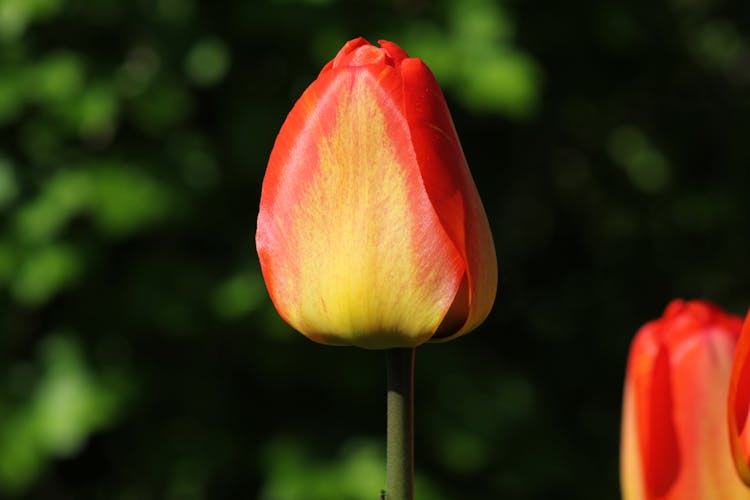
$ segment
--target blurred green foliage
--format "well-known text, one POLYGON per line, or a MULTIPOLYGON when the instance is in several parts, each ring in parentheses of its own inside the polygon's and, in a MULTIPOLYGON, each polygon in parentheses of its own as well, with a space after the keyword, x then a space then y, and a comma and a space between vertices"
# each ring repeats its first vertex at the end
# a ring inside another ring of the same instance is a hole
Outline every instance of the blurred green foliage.
POLYGON ((79 452, 87 436, 92 432, 109 425, 128 390, 106 374, 92 375, 85 366, 78 346, 71 338, 57 333, 52 333, 45 338, 40 362, 43 372, 37 377, 32 373, 36 367, 21 363, 9 366, 7 383, 13 388, 28 391, 21 404, 3 412, 3 424, 0 430, 0 479, 6 491, 10 493, 24 491, 40 472, 48 458, 70 456, 79 452), (29 383, 35 378, 39 378, 34 384, 29 383))
POLYGON ((620 396, 628 342, 635 330, 674 297, 702 297, 742 314, 750 302, 748 248, 750 134, 750 3, 715 0, 524 2, 509 0, 395 0, 354 3, 337 0, 273 0, 245 2, 74 0, 0 0, 0 498, 115 500, 257 498, 265 500, 375 499, 384 483, 384 365, 382 353, 314 345, 282 323, 268 300, 254 251, 253 236, 263 171, 277 131, 297 96, 348 38, 391 39, 428 63, 443 86, 493 229, 500 261, 501 283, 495 311, 479 331, 459 341, 417 350, 417 490, 419 499, 616 499, 620 396))

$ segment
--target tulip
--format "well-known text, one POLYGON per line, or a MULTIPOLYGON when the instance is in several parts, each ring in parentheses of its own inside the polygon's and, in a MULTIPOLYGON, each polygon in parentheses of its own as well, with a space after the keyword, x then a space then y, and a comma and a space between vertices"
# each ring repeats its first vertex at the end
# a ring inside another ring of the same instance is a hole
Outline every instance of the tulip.
POLYGON ((676 300, 669 304, 662 318, 649 322, 636 334, 630 350, 624 393, 621 452, 621 479, 624 500, 672 499, 677 500, 718 500, 749 499, 750 495, 734 470, 727 433, 725 408, 733 355, 741 326, 741 319, 725 313, 715 306, 705 302, 676 300))
POLYGON ((284 122, 271 153, 263 183, 256 237, 262 272, 273 303, 283 319, 310 339, 324 344, 357 346, 371 349, 412 348, 425 342, 450 340, 473 330, 486 318, 494 301, 497 283, 497 266, 494 246, 485 212, 465 160, 443 93, 427 66, 392 42, 380 41, 380 48, 359 37, 345 44, 298 100, 284 122))
POLYGON ((750 486, 750 426, 748 420, 748 408, 750 401, 750 354, 750 311, 742 329, 735 353, 730 381, 728 401, 728 412, 730 441, 735 465, 740 476, 745 483, 750 486))

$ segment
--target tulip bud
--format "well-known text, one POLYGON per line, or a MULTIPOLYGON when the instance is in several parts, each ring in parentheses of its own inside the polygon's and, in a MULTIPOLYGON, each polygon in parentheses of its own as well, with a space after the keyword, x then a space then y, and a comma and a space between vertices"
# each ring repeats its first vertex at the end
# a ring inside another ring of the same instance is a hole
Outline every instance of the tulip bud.
POLYGON ((624 391, 621 450, 621 480, 624 500, 672 499, 677 500, 729 500, 750 498, 747 491, 734 470, 727 433, 725 409, 732 359, 741 325, 740 318, 726 314, 715 306, 704 302, 675 300, 667 308, 662 318, 648 323, 639 330, 631 346, 624 391))
POLYGON ((497 283, 497 266, 494 246, 485 212, 469 171, 446 102, 432 73, 420 59, 410 57, 396 44, 382 40, 378 48, 361 38, 349 41, 304 92, 287 117, 273 146, 263 183, 256 240, 263 275, 273 303, 284 320, 311 339, 320 343, 379 349, 416 346, 427 341, 449 340, 472 330, 486 318, 494 301, 497 283))
POLYGON ((750 487, 750 426, 748 420, 748 408, 750 401, 750 311, 742 329, 734 357, 730 381, 728 401, 728 414, 730 442, 735 465, 742 480, 750 487))

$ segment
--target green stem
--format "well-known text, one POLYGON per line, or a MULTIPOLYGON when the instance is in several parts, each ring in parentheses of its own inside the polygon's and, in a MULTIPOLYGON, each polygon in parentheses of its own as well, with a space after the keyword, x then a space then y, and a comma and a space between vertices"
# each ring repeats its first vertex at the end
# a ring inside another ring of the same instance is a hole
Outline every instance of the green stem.
POLYGON ((386 488, 388 500, 413 500, 414 455, 413 450, 413 398, 414 364, 415 348, 400 348, 386 350, 387 376, 387 443, 386 488))

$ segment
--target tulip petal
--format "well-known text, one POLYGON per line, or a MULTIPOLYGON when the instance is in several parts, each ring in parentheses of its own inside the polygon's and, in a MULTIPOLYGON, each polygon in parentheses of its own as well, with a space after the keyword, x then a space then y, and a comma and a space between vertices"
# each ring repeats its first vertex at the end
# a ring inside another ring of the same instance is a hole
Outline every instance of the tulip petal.
POLYGON ((400 69, 403 80, 404 98, 403 108, 408 122, 414 149, 424 185, 428 195, 443 227, 466 264, 466 292, 456 296, 466 298, 464 303, 457 302, 452 308, 448 318, 460 318, 458 326, 442 329, 432 340, 437 341, 449 340, 469 332, 481 323, 488 315, 494 302, 498 280, 496 255, 492 236, 483 206, 467 165, 452 119, 440 87, 431 72, 420 59, 410 58, 401 62, 400 69))
POLYGON ((646 329, 639 338, 640 345, 633 348, 652 353, 639 358, 629 371, 628 378, 634 381, 636 419, 637 423, 639 455, 642 461, 642 469, 644 484, 649 498, 664 496, 675 481, 679 472, 680 458, 679 448, 672 411, 674 405, 673 401, 669 353, 666 346, 660 344, 651 330, 646 329))
POLYGON ((394 43, 386 40, 378 40, 378 43, 391 59, 396 67, 400 66, 401 62, 409 57, 405 50, 404 51, 401 47, 394 43))
POLYGON ((360 47, 370 45, 366 39, 362 37, 358 37, 347 42, 345 44, 339 51, 335 57, 324 66, 319 75, 319 76, 334 68, 334 64, 338 67, 342 66, 341 62, 351 58, 351 53, 360 47))
POLYGON ((750 405, 750 310, 743 326, 734 356, 728 399, 728 412, 730 441, 735 465, 738 472, 743 481, 750 486, 750 432, 748 424, 748 413, 750 405))
MULTIPOLYGON (((288 323, 315 341, 333 344, 348 344, 368 348, 410 347, 425 342, 434 334, 454 300, 466 267, 461 253, 444 229, 420 177, 406 119, 402 110, 403 92, 399 75, 391 66, 366 64, 354 67, 327 67, 297 102, 285 122, 274 147, 264 181, 256 240, 264 277, 276 308, 288 323)), ((366 59, 374 54, 355 54, 364 47, 356 41, 346 51, 346 57, 366 59)))
POLYGON ((643 481, 643 469, 641 461, 641 446, 639 440, 639 430, 636 415, 635 391, 634 384, 628 375, 625 383, 623 399, 623 412, 621 426, 621 433, 622 437, 620 470, 623 500, 645 500, 643 481))
POLYGON ((672 348, 672 372, 675 426, 678 430, 678 438, 683 447, 691 450, 682 450, 683 460, 690 463, 684 465, 677 485, 673 489, 673 498, 722 499, 750 499, 750 494, 739 479, 733 467, 726 423, 726 404, 732 360, 738 329, 729 330, 715 322, 715 327, 705 329, 703 334, 672 348))

